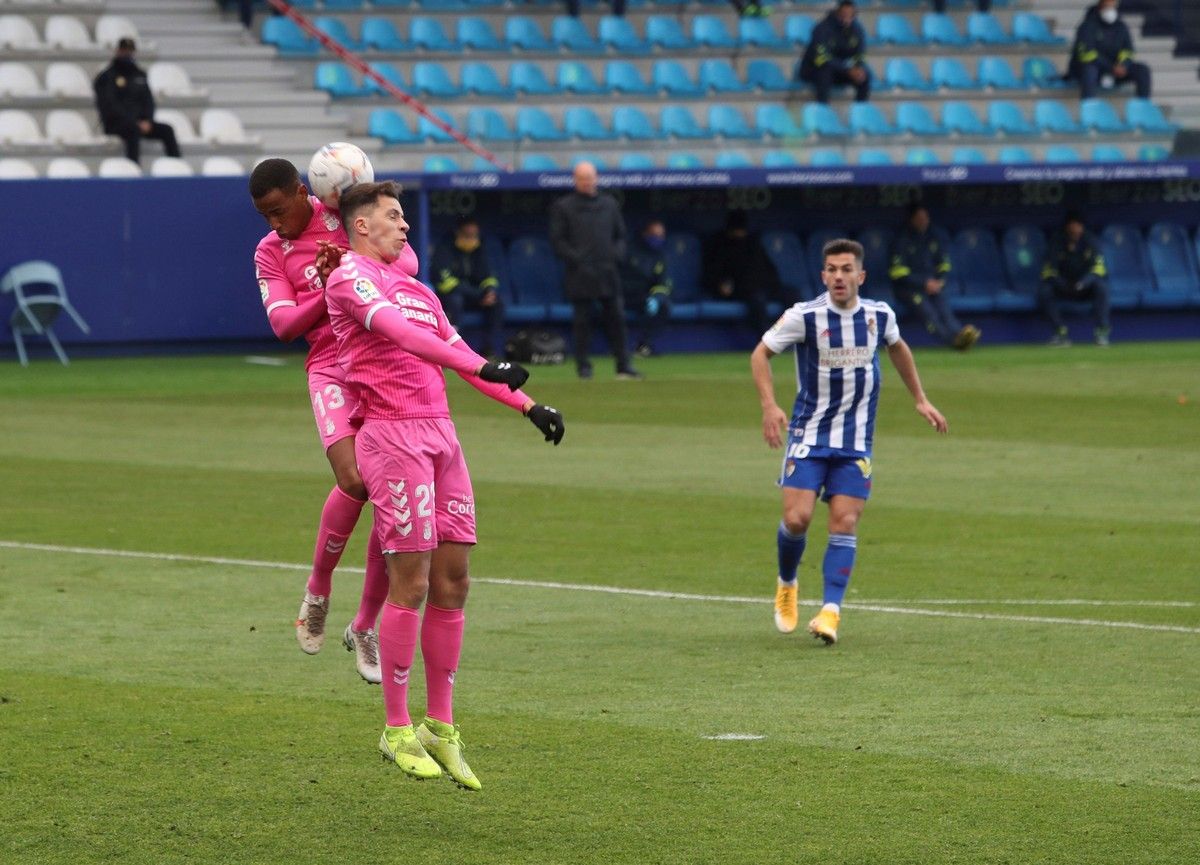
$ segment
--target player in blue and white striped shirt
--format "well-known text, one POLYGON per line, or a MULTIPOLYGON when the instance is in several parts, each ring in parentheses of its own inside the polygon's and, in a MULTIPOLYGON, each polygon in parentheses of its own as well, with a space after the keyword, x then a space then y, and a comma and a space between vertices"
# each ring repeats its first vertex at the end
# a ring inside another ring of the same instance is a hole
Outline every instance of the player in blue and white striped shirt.
POLYGON ((827 291, 814 300, 788 308, 752 353, 751 365, 763 412, 763 437, 772 449, 782 446, 784 428, 788 433, 781 477, 783 516, 777 535, 779 578, 776 595, 775 622, 781 632, 790 633, 798 626, 797 573, 818 494, 829 504, 829 542, 823 562, 824 588, 823 607, 809 623, 809 631, 827 644, 836 643, 840 611, 855 559, 856 528, 871 490, 871 452, 881 375, 877 351, 882 340, 896 369, 914 399, 916 411, 939 433, 947 432, 947 421, 925 396, 910 349, 900 336, 894 311, 886 303, 858 297, 865 278, 862 245, 841 238, 824 245, 822 279, 827 291), (769 359, 794 347, 798 389, 791 422, 776 402, 769 359))

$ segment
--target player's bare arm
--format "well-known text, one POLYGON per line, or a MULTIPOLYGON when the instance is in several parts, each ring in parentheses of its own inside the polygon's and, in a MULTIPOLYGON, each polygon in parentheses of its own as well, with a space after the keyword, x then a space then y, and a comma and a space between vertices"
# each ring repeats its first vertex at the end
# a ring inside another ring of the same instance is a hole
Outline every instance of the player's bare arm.
POLYGON ((901 339, 888 347, 888 354, 898 373, 914 400, 916 411, 938 432, 943 434, 948 431, 948 425, 945 418, 928 399, 923 389, 912 353, 905 341, 901 339))
POLYGON ((783 435, 788 423, 788 416, 776 403, 770 360, 776 354, 764 344, 760 342, 751 355, 751 366, 752 374, 758 393, 762 410, 762 428, 764 441, 774 450, 783 445, 783 435))

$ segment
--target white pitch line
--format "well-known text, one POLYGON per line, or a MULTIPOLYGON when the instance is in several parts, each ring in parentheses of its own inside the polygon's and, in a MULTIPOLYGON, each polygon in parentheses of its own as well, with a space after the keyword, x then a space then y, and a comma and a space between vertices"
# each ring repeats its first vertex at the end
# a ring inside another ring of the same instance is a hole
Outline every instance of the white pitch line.
MULTIPOLYGON (((1200 634, 1200 628, 1183 626, 1122 621, 935 610, 873 602, 863 600, 845 605, 856 610, 891 614, 988 621, 1085 626, 1189 634, 1200 634)), ((247 559, 43 544, 0 540, 0 548, 83 555, 295 571, 309 571, 310 565, 247 559)), ((557 582, 496 578, 473 578, 474 582, 495 585, 548 589, 701 602, 764 605, 771 601, 760 597, 716 595, 557 582)), ((925 602, 914 600, 906 603, 920 604, 925 602)), ((814 599, 804 603, 817 603, 814 599)))
POLYGON ((1010 606, 1088 606, 1103 607, 1107 606, 1126 607, 1179 608, 1194 608, 1200 605, 1195 602, 1181 601, 1146 600, 1059 599, 930 599, 871 599, 868 603, 879 604, 919 604, 925 606, 968 606, 987 605, 1010 606))

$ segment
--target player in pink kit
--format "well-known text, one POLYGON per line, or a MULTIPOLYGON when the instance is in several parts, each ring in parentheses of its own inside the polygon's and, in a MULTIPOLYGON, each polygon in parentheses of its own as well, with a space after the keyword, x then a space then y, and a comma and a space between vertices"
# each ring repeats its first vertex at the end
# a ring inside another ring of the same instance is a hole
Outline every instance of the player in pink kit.
MULTIPOLYGON (((293 163, 273 157, 257 165, 250 178, 250 191, 255 207, 273 229, 259 243, 255 253, 255 270, 262 298, 272 329, 282 341, 289 342, 303 335, 310 346, 306 366, 310 394, 318 431, 336 480, 322 510, 311 572, 295 626, 301 650, 313 655, 323 647, 333 571, 356 524, 367 497, 356 463, 353 438, 357 429, 351 418, 357 400, 346 386, 326 308, 322 282, 315 262, 320 248, 327 242, 344 247, 348 241, 339 214, 309 195, 293 163)), ((354 621, 343 632, 343 643, 355 654, 357 670, 366 681, 380 682, 376 622, 387 593, 387 576, 377 537, 369 539, 366 574, 360 606, 354 621)), ((394 265, 410 275, 418 271, 417 255, 408 246, 394 265)))
POLYGON ((475 540, 475 503, 469 476, 449 410, 441 365, 455 370, 480 391, 529 417, 549 441, 559 444, 564 432, 562 415, 516 390, 528 375, 514 364, 488 364, 467 346, 448 323, 436 294, 423 284, 388 267, 405 247, 407 231, 396 183, 357 184, 344 192, 340 203, 352 247, 327 282, 326 296, 341 363, 359 397, 363 423, 356 439, 359 466, 371 500, 387 566, 390 586, 379 629, 387 725, 378 745, 385 758, 413 777, 428 778, 447 773, 458 785, 477 790, 482 786, 462 757, 462 742, 453 720, 452 697, 463 634, 469 551, 475 540), (407 706, 407 684, 419 633, 426 676, 427 717, 414 732, 407 706), (440 344, 444 350, 439 357, 429 351, 426 339, 440 344), (486 382, 506 382, 508 388, 486 382))

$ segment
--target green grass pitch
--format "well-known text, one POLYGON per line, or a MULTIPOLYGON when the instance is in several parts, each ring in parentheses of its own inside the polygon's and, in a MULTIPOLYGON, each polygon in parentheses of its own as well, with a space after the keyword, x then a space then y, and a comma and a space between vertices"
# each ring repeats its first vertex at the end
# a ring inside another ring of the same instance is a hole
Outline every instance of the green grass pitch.
MULTIPOLYGON (((292 632, 319 507, 332 481, 313 430, 298 356, 271 367, 231 357, 81 361, 66 369, 45 362, 0 373, 0 858, 4 863, 779 863, 1197 863, 1200 849, 1200 346, 1184 343, 1070 349, 989 348, 966 355, 917 352, 927 391, 952 424, 945 439, 925 428, 887 361, 875 454, 874 495, 861 526, 858 561, 837 647, 775 633, 771 621, 778 456, 760 443, 758 407, 744 355, 669 357, 645 362, 646 382, 576 381, 569 368, 535 369, 529 392, 565 411, 567 439, 554 450, 525 421, 453 380, 451 396, 475 481, 481 523, 456 710, 483 793, 407 780, 375 755, 383 715, 379 689, 361 682, 335 639, 315 658, 300 654, 292 632)), ((331 625, 336 633, 356 608, 365 531, 358 532, 336 577, 331 625)), ((801 573, 802 596, 817 596, 825 524, 819 517, 801 573)), ((782 405, 791 400, 790 366, 774 363, 782 405)), ((422 710, 423 676, 414 672, 413 712, 422 710)))

